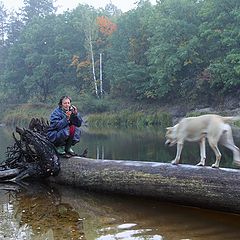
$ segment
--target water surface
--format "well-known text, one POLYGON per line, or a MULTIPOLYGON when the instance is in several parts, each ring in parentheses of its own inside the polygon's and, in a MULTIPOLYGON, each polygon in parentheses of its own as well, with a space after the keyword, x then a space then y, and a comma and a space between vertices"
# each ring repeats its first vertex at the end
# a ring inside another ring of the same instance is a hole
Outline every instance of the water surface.
POLYGON ((33 183, 20 186, 11 186, 19 190, 11 192, 2 189, 0 197, 0 207, 1 211, 0 216, 1 221, 0 230, 0 239, 38 239, 86 239, 90 240, 97 239, 101 240, 122 239, 152 239, 156 240, 165 239, 174 240, 179 239, 203 239, 214 240, 239 239, 240 233, 240 217, 236 215, 185 207, 164 203, 154 200, 116 195, 87 192, 72 188, 60 186, 48 185, 37 183, 33 183))
MULTIPOLYGON (((54 185, 48 185, 38 182, 25 182, 20 184, 0 183, 0 239, 13 240, 17 239, 36 240, 66 239, 109 240, 121 239, 148 240, 184 240, 188 239, 195 240, 213 240, 240 239, 240 215, 180 206, 161 202, 157 200, 102 193, 93 193, 70 187, 54 185)), ((89 148, 89 157, 103 159, 120 159, 149 161, 170 162, 175 156, 176 148, 169 148, 164 146, 164 132, 156 129, 147 129, 143 130, 131 129, 116 130, 112 129, 93 130, 83 133, 81 141, 74 149, 80 153, 85 148, 89 148)), ((12 130, 1 128, 0 133, 0 161, 5 159, 6 148, 13 143, 12 130)), ((183 153, 183 163, 196 164, 199 159, 199 152, 197 144, 186 144, 183 153)), ((232 167, 232 153, 225 149, 221 149, 224 156, 220 166, 232 167)), ((207 164, 213 164, 214 156, 208 148, 208 157, 207 164)))
MULTIPOLYGON (((165 141, 165 129, 149 128, 151 129, 125 129, 91 129, 87 132, 83 132, 81 142, 74 149, 80 153, 84 148, 88 148, 89 152, 89 157, 101 159, 127 160, 150 161, 163 162, 170 163, 175 158, 176 150, 176 146, 170 147, 164 145, 165 141)), ((187 164, 196 165, 200 160, 199 145, 196 143, 190 143, 186 142, 182 151, 181 160, 183 164, 187 164)), ((232 152, 228 149, 220 145, 219 148, 222 154, 222 159, 219 167, 227 167, 234 168, 232 161, 232 152)), ((212 150, 207 143, 206 146, 206 152, 207 156, 206 165, 211 166, 215 161, 215 156, 212 150)), ((240 139, 235 139, 236 145, 240 146, 240 139)))

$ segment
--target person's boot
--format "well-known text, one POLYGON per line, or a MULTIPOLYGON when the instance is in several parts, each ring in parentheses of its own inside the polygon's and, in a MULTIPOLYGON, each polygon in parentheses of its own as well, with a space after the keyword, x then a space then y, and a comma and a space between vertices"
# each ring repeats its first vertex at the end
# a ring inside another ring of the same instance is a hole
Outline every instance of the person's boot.
POLYGON ((65 151, 66 153, 71 155, 72 156, 76 156, 77 155, 73 150, 71 147, 72 145, 72 140, 74 139, 70 138, 69 138, 65 146, 65 151))
POLYGON ((58 154, 62 155, 66 154, 66 152, 64 146, 58 146, 60 147, 56 147, 56 149, 58 153, 58 154))
POLYGON ((66 153, 71 154, 69 155, 76 156, 77 155, 71 147, 66 149, 65 148, 66 153))

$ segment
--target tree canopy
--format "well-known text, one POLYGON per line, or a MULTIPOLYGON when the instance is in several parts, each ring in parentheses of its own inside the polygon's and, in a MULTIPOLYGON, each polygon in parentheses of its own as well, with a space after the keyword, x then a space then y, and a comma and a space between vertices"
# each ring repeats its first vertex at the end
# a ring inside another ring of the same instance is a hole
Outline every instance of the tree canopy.
POLYGON ((240 0, 171 0, 157 1, 157 5, 153 5, 147 0, 140 0, 136 8, 124 13, 111 3, 104 8, 95 9, 87 5, 79 5, 76 9, 57 14, 52 0, 24 0, 24 6, 15 13, 9 13, 0 1, 0 101, 7 103, 44 102, 53 101, 62 94, 73 94, 77 97, 86 94, 93 97, 102 97, 107 94, 111 98, 126 98, 134 101, 171 102, 177 98, 183 102, 217 102, 229 95, 239 99, 240 87, 240 0))

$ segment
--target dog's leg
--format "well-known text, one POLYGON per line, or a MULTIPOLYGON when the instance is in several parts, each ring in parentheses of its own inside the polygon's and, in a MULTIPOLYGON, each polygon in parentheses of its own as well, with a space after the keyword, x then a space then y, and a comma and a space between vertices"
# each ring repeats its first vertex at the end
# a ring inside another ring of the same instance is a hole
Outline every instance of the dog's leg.
POLYGON ((214 168, 218 168, 219 166, 219 165, 221 158, 221 154, 218 148, 216 143, 209 142, 210 147, 211 147, 215 154, 216 158, 216 160, 214 164, 212 164, 213 169, 214 168))
POLYGON ((175 165, 178 164, 179 164, 180 160, 180 158, 183 146, 183 143, 180 142, 180 144, 178 141, 177 146, 177 151, 175 159, 174 160, 173 159, 171 163, 175 165))
POLYGON ((240 163, 240 152, 239 148, 235 145, 230 143, 226 143, 222 145, 224 145, 224 146, 231 150, 232 150, 233 154, 233 158, 234 162, 238 163, 239 165, 240 163))
POLYGON ((220 143, 229 149, 233 152, 233 160, 235 164, 239 166, 240 164, 240 152, 239 148, 235 145, 233 140, 232 133, 231 129, 227 130, 229 131, 224 132, 224 133, 221 138, 220 141, 220 143))
POLYGON ((200 153, 201 159, 199 163, 198 162, 197 166, 205 166, 206 154, 206 147, 205 145, 206 139, 204 136, 200 141, 200 153))

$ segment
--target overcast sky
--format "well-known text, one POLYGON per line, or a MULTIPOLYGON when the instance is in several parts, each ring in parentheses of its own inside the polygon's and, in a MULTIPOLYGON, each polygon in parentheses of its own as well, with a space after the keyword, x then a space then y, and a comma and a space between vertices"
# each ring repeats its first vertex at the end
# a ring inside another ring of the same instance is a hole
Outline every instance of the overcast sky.
MULTIPOLYGON (((65 10, 70 9, 70 10, 76 7, 79 3, 84 4, 92 5, 94 8, 105 7, 106 4, 110 3, 110 1, 124 12, 136 7, 136 4, 133 4, 139 1, 135 0, 56 0, 55 6, 58 6, 60 11, 61 12, 65 10)), ((14 9, 16 10, 23 5, 23 0, 0 0, 2 3, 3 1, 4 6, 9 9, 14 9)), ((152 3, 155 3, 155 0, 151 0, 152 3)))

